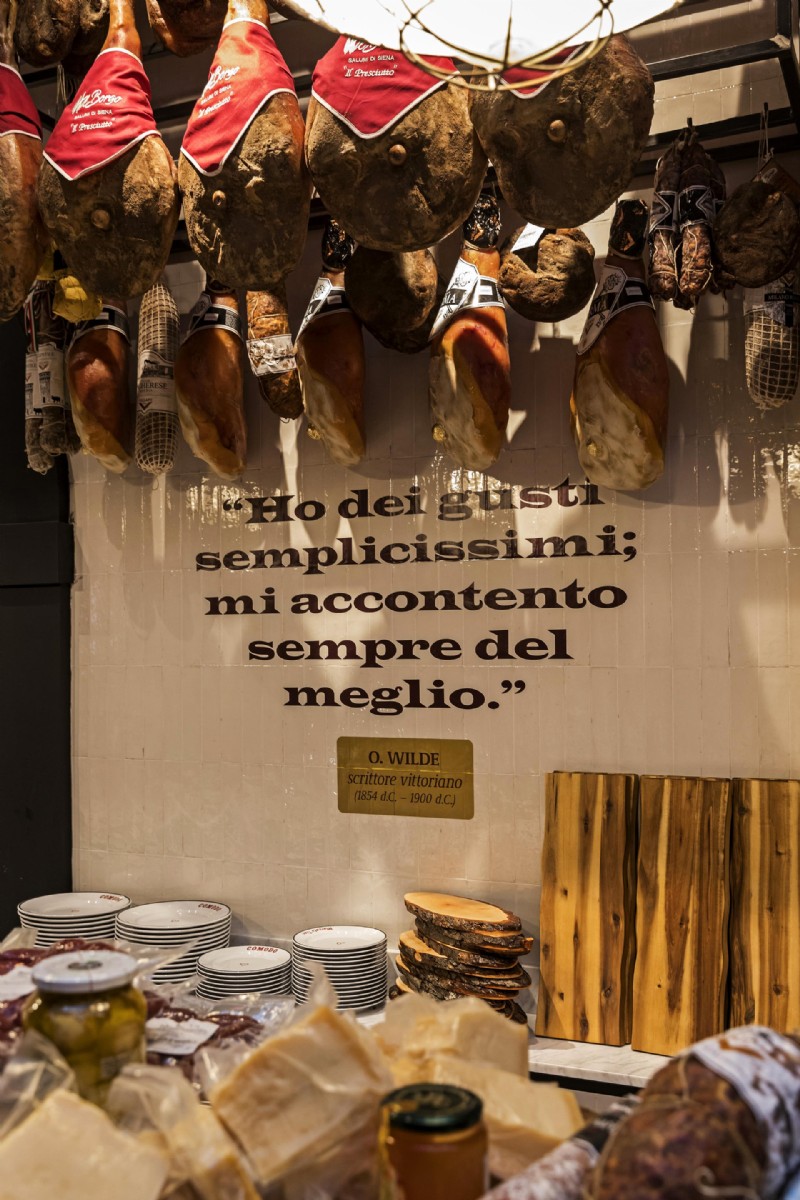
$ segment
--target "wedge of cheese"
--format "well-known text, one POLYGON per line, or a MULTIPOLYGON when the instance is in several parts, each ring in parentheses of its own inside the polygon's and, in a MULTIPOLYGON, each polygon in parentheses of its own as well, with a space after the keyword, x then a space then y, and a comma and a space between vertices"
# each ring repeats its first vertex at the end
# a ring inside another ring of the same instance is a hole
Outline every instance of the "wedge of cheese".
POLYGON ((400 1086, 415 1082, 431 1082, 461 1087, 473 1092, 483 1100, 485 1120, 489 1136, 489 1160, 492 1174, 501 1179, 507 1179, 521 1172, 582 1128, 585 1123, 574 1095, 554 1084, 539 1084, 485 1064, 463 1061, 448 1055, 439 1055, 414 1063, 407 1058, 398 1060, 395 1072, 395 1085, 400 1086))
POLYGON ((56 1091, 0 1144, 0 1200, 111 1200, 157 1200, 168 1174, 167 1160, 155 1149, 116 1129, 109 1117, 99 1108, 66 1091, 56 1091))
POLYGON ((343 1138, 352 1137, 364 1120, 374 1120, 378 1100, 392 1088, 392 1079, 373 1037, 358 1026, 354 1020, 323 1006, 258 1047, 210 1096, 215 1111, 246 1152, 262 1184, 272 1183, 297 1165, 323 1155, 343 1138))
POLYGON ((528 1028, 511 1022, 493 1011, 482 1000, 469 998, 446 1002, 440 1002, 418 994, 407 994, 399 997, 388 1006, 385 1022, 376 1028, 374 1032, 385 1054, 391 1059, 401 1056, 411 1059, 426 1060, 438 1054, 451 1055, 460 1061, 482 1062, 528 1079, 528 1028))

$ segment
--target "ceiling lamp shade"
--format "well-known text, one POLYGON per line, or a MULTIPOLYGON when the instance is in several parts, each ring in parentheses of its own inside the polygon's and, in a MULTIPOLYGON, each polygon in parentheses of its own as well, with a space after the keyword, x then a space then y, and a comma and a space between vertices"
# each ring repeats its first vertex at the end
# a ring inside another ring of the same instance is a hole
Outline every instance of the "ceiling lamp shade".
POLYGON ((338 33, 356 38, 372 46, 401 51, 416 62, 429 56, 448 56, 466 65, 466 77, 492 88, 510 68, 527 68, 560 75, 577 67, 612 36, 649 20, 677 6, 682 0, 283 0, 297 13, 338 33), (567 60, 558 52, 578 44, 587 50, 567 60))

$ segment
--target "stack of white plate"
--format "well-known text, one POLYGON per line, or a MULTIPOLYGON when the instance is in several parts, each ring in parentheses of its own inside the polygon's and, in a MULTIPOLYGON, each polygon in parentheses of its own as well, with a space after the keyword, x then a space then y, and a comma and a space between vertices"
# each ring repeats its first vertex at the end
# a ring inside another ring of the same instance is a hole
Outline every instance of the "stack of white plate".
POLYGON ((49 946, 65 938, 91 940, 114 939, 116 915, 129 907, 131 902, 128 897, 109 893, 83 892, 50 894, 20 902, 17 911, 22 926, 36 930, 36 942, 38 946, 49 946))
POLYGON ((197 988, 197 994, 210 999, 223 999, 229 996, 246 993, 256 993, 266 995, 291 995, 291 956, 288 951, 268 945, 249 945, 245 946, 231 946, 205 953, 198 959, 197 972, 200 981, 197 988))
POLYGON ((313 961, 322 964, 338 996, 340 1009, 367 1009, 385 1003, 387 988, 387 940, 384 932, 373 928, 350 926, 337 926, 306 930, 293 936, 292 986, 297 1003, 305 1003, 308 999, 313 980, 308 968, 313 961))
POLYGON ((152 903, 131 907, 117 917, 116 934, 120 940, 171 950, 193 943, 192 947, 173 961, 153 972, 153 980, 158 983, 182 982, 195 975, 198 959, 208 951, 229 945, 231 925, 231 910, 227 905, 208 901, 188 900, 152 903))

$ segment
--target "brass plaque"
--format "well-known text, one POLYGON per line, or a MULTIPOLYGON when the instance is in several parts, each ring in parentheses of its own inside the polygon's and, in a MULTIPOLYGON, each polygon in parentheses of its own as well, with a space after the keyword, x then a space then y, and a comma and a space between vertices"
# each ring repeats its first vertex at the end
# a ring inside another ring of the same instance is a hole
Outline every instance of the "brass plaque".
POLYGON ((338 784, 338 806, 339 812, 467 820, 474 817, 473 745, 470 741, 452 740, 357 738, 343 737, 337 741, 338 784))

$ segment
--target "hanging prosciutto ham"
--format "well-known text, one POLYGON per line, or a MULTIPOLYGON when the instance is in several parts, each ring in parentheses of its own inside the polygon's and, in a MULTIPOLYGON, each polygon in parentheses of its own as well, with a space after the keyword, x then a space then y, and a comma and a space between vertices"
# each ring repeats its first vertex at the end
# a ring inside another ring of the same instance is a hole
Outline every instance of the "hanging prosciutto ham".
POLYGON ((499 208, 495 197, 482 196, 465 226, 462 252, 433 330, 430 371, 430 400, 435 437, 459 466, 471 470, 484 470, 497 460, 502 447, 509 414, 511 384, 506 315, 499 288, 500 256, 497 246, 500 232, 499 208))
POLYGON ((609 241, 609 252, 579 347, 571 405, 571 422, 581 464, 588 478, 596 484, 623 491, 647 488, 663 474, 668 414, 669 386, 668 369, 642 259, 646 243, 649 216, 647 206, 639 200, 621 200, 617 206, 609 241))
POLYGON ((107 31, 108 0, 22 0, 15 38, 17 53, 25 62, 42 67, 62 62, 75 74, 77 68, 90 65, 82 59, 100 50, 107 31))
POLYGON ((86 286, 102 295, 138 296, 154 285, 167 262, 178 217, 179 206, 174 163, 157 130, 150 101, 150 86, 140 59, 141 47, 133 16, 132 0, 110 0, 110 26, 105 45, 48 141, 38 189, 40 209, 48 230, 70 267, 86 286))
POLYGON ((226 11, 226 0, 147 0, 147 13, 152 30, 167 49, 181 57, 193 55, 213 46, 219 39, 226 11))
POLYGON ((209 276, 233 288, 269 290, 279 284, 302 256, 307 233, 311 188, 303 157, 304 124, 290 73, 268 29, 268 12, 265 0, 230 0, 225 24, 207 84, 189 120, 181 151, 179 174, 189 241, 209 276))
POLYGON ((351 309, 344 289, 345 267, 353 252, 353 242, 331 218, 324 233, 322 249, 323 271, 317 283, 297 340, 297 358, 305 410, 309 423, 309 432, 321 440, 335 462, 348 467, 357 464, 365 454, 364 408, 365 354, 361 324, 351 309))
POLYGON ((7 321, 20 311, 34 281, 47 245, 47 238, 39 217, 36 199, 36 182, 42 159, 41 128, 37 112, 17 70, 13 44, 14 25, 17 12, 17 0, 0 0, 0 321, 7 321))
MULTIPOLYGON (((459 227, 469 214, 479 194, 487 164, 471 123, 469 90, 445 79, 437 79, 398 53, 343 37, 316 66, 307 123, 306 154, 314 184, 330 213, 362 246, 385 251, 412 251, 429 247, 459 227)), ((456 76, 455 64, 449 59, 432 59, 437 71, 456 76)))
POLYGON ((77 326, 67 353, 67 375, 73 418, 83 448, 111 472, 122 473, 131 460, 129 446, 131 426, 131 404, 129 388, 130 333, 125 302, 117 297, 106 302, 99 317, 77 326))

